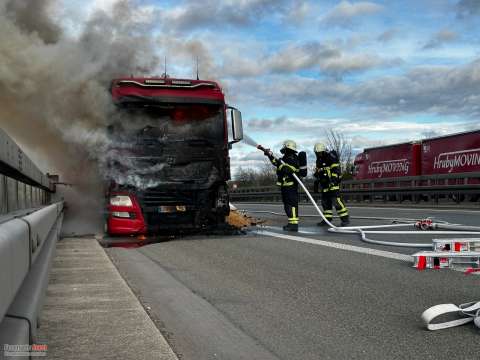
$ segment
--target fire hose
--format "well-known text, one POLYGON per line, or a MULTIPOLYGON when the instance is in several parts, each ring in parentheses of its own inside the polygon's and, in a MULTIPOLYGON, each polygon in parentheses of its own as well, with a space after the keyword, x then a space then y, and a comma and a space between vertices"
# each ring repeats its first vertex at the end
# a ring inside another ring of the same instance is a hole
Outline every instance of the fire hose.
MULTIPOLYGON (((294 172, 292 175, 301 187, 318 213, 326 224, 330 227, 327 231, 337 233, 352 234, 359 233, 362 241, 378 245, 382 245, 413 248, 432 248, 432 243, 409 243, 385 241, 376 240, 368 238, 365 234, 452 234, 475 235, 480 234, 480 228, 477 228, 477 231, 433 231, 425 232, 426 228, 425 223, 429 227, 433 229, 443 225, 442 223, 433 223, 426 220, 420 221, 419 227, 424 230, 414 231, 379 231, 369 230, 365 231, 364 229, 372 229, 398 227, 409 227, 413 224, 397 224, 377 225, 350 227, 337 227, 327 220, 309 191, 300 179, 294 172)), ((262 145, 257 145, 257 148, 265 153, 267 151, 262 145)), ((280 159, 275 159, 283 164, 284 162, 280 159)))
MULTIPOLYGON (((388 220, 392 221, 392 224, 401 223, 414 223, 418 222, 418 219, 408 218, 399 218, 381 217, 359 216, 350 216, 350 219, 354 219, 377 220, 383 220, 388 221, 388 220)), ((249 210, 248 213, 270 214, 278 216, 284 216, 284 214, 282 213, 272 211, 258 210, 249 210)), ((304 214, 306 215, 302 215, 302 217, 319 217, 319 215, 312 214, 304 214)), ((479 229, 480 231, 480 226, 479 229)))
MULTIPOLYGON (((414 225, 422 230, 414 231, 370 230, 371 229, 412 226, 412 223, 402 224, 374 225, 364 226, 338 227, 334 225, 325 217, 307 188, 296 174, 292 173, 293 177, 301 187, 320 216, 329 227, 328 232, 344 234, 359 234, 362 241, 373 244, 380 245, 415 248, 432 248, 432 244, 420 243, 409 243, 385 241, 370 239, 365 234, 449 234, 480 235, 480 227, 464 226, 459 226, 451 224, 440 223, 435 223, 430 219, 421 220, 414 225), (442 231, 425 231, 439 228, 443 228, 449 229, 442 231), (463 231, 453 231, 454 228, 463 231)), ((448 328, 465 324, 469 322, 473 321, 476 326, 480 328, 480 301, 463 304, 457 306, 453 304, 442 304, 431 307, 422 313, 422 318, 428 330, 436 330, 448 328), (453 313, 460 315, 459 319, 445 322, 432 324, 432 321, 444 315, 450 315, 453 313)), ((258 149, 266 153, 269 151, 260 145, 256 145, 258 149)), ((275 159, 281 163, 285 163, 280 159, 275 159)))

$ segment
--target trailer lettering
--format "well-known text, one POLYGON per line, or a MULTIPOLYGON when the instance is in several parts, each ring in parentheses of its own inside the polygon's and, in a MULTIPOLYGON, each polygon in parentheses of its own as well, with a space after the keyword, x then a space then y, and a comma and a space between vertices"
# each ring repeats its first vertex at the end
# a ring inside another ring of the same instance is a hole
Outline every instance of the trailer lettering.
POLYGON ((459 168, 465 167, 480 166, 480 148, 476 149, 472 149, 446 153, 442 153, 434 158, 434 169, 448 169, 448 173, 451 173, 454 169, 459 168))
POLYGON ((395 160, 382 161, 372 162, 368 167, 368 174, 372 174, 377 175, 380 179, 385 174, 394 174, 398 173, 406 175, 408 174, 410 163, 407 159, 397 159, 395 160))

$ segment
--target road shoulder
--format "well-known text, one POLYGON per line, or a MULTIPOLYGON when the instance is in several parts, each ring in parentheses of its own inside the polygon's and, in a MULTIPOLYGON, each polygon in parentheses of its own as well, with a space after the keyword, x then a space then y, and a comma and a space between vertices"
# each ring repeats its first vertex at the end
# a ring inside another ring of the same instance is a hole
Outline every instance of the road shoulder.
POLYGON ((155 262, 143 254, 135 250, 129 250, 117 248, 110 248, 108 252, 116 266, 129 283, 134 284, 134 289, 142 300, 145 306, 149 306, 152 317, 161 320, 161 325, 171 333, 170 342, 181 358, 198 360, 209 359, 249 360, 254 359, 271 360, 279 359, 256 340, 237 327, 210 303, 196 294, 176 279, 155 262))
POLYGON ((50 275, 46 300, 41 316, 38 342, 48 344, 48 359, 146 359, 177 360, 177 357, 110 260, 95 238, 65 238, 57 243, 57 252, 50 275))

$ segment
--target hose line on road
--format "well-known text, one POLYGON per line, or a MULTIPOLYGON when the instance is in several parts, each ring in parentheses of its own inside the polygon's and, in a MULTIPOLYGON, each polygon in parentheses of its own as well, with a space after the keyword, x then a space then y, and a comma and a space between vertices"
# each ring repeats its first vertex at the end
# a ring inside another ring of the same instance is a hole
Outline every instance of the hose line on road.
MULTIPOLYGON (((434 222, 430 219, 425 220, 421 220, 413 225, 424 231, 403 231, 381 230, 376 231, 370 230, 365 231, 365 229, 412 226, 411 223, 390 225, 343 227, 338 227, 326 218, 314 199, 306 187, 296 174, 291 174, 301 187, 318 213, 326 224, 330 227, 328 230, 330 232, 348 234, 359 234, 363 242, 379 245, 414 248, 433 248, 433 243, 408 243, 384 241, 370 239, 365 235, 369 233, 382 234, 444 234, 480 235, 480 227, 458 225, 441 222, 434 222), (441 229, 439 228, 447 229, 442 231, 425 231, 423 230, 441 229)), ((425 322, 428 329, 433 330, 460 325, 469 322, 473 320, 476 326, 480 328, 480 301, 461 305, 458 307, 452 304, 437 305, 428 309, 422 314, 422 318, 425 322), (440 324, 431 325, 430 323, 435 318, 442 315, 453 313, 456 312, 462 316, 461 319, 440 324)), ((266 153, 267 149, 258 144, 252 145, 266 153)), ((280 158, 280 163, 284 163, 280 158)))
MULTIPOLYGON (((324 223, 330 227, 327 231, 337 233, 352 234, 356 233, 360 234, 362 241, 374 244, 400 247, 417 248, 433 248, 433 243, 427 243, 422 244, 384 241, 370 239, 364 234, 441 234, 445 235, 450 234, 475 235, 480 235, 480 227, 469 227, 453 224, 448 224, 444 222, 434 222, 430 219, 419 220, 414 225, 423 231, 416 231, 368 230, 364 229, 372 229, 398 227, 404 227, 411 226, 411 223, 398 224, 376 225, 349 227, 338 227, 326 218, 318 206, 315 200, 304 184, 296 174, 292 173, 293 177, 301 187, 305 193, 324 223), (442 231, 430 231, 426 232, 423 230, 430 230, 443 227, 449 229, 442 231)), ((266 154, 274 158, 271 151, 256 143, 254 140, 247 136, 247 144, 255 147, 266 154)), ((281 159, 275 159, 283 164, 286 163, 281 159)))
MULTIPOLYGON (((359 233, 362 241, 379 245, 384 245, 406 247, 411 247, 432 248, 432 244, 403 243, 396 243, 381 241, 370 239, 365 236, 366 232, 362 229, 366 227, 346 227, 344 228, 335 226, 325 217, 323 213, 319 208, 314 199, 306 187, 296 174, 293 174, 293 176, 300 185, 315 208, 326 224, 331 227, 327 231, 331 232, 349 234, 355 233, 359 233)), ((376 226, 370 226, 367 228, 372 228, 385 227, 385 225, 380 225, 376 226)), ((405 226, 411 226, 411 224, 399 224, 405 226)), ((381 232, 385 234, 391 233, 388 231, 381 232)))
MULTIPOLYGON (((451 232, 439 231, 407 231, 409 232, 401 231, 391 231, 387 232, 381 231, 363 231, 366 233, 372 233, 407 234, 464 234, 473 235, 480 234, 480 227, 462 225, 449 223, 441 220, 437 220, 432 224, 432 228, 449 230, 453 230, 451 232)), ((347 230, 387 228, 398 227, 405 227, 414 225, 420 220, 411 218, 399 218, 379 217, 357 216, 350 216, 351 219, 380 220, 389 220, 393 222, 391 224, 377 225, 372 225, 353 227, 335 227, 334 232, 345 233, 358 233, 346 231, 347 230)), ((269 214, 277 216, 284 216, 285 214, 277 212, 260 210, 240 210, 240 211, 253 214, 269 214)), ((306 214, 301 217, 313 217, 315 218, 322 217, 321 215, 310 215, 306 214)))
MULTIPOLYGON (((473 321, 476 326, 480 328, 480 301, 460 305, 458 307, 452 304, 444 304, 433 306, 423 312, 422 318, 428 330, 437 330, 465 324, 473 321), (432 324, 433 319, 446 315, 451 315, 452 313, 457 314, 461 317, 455 320, 441 323, 432 324)), ((479 227, 451 225, 436 223, 431 224, 432 228, 438 228, 442 227, 447 229, 472 230, 476 229, 478 231, 432 231, 428 232, 416 231, 364 231, 365 227, 347 227, 341 228, 335 226, 329 221, 325 217, 318 207, 316 203, 306 187, 294 173, 293 175, 314 205, 319 214, 330 227, 327 231, 338 233, 360 233, 362 241, 379 245, 420 248, 426 247, 433 248, 432 244, 405 243, 375 240, 367 238, 365 234, 370 233, 391 234, 395 233, 406 234, 416 233, 439 234, 480 234, 479 227)), ((381 225, 376 228, 385 227, 385 225, 381 225)), ((368 226, 368 228, 375 228, 375 226, 368 226)), ((401 224, 404 225, 412 225, 410 224, 401 224)))
MULTIPOLYGON (((377 245, 402 247, 413 248, 421 248, 432 249, 433 243, 413 243, 386 241, 371 239, 366 236, 366 234, 387 234, 391 235, 396 234, 435 235, 446 235, 450 234, 463 235, 480 235, 480 227, 460 225, 461 224, 453 224, 440 220, 434 220, 428 217, 428 220, 432 220, 430 227, 432 229, 446 229, 441 231, 412 230, 408 231, 382 230, 367 230, 372 229, 410 227, 418 223, 419 219, 405 218, 371 217, 350 217, 354 219, 379 220, 390 220, 393 224, 374 225, 343 227, 338 227, 334 225, 326 219, 308 190, 297 176, 293 174, 296 179, 306 194, 318 213, 318 215, 303 215, 303 217, 321 217, 326 224, 331 227, 327 231, 342 234, 359 234, 362 241, 377 245)), ((285 214, 271 211, 253 210, 248 213, 270 214, 278 216, 282 216, 285 214)))
MULTIPOLYGON (((389 219, 393 223, 405 222, 409 222, 413 223, 418 221, 418 219, 408 218, 398 218, 380 217, 358 216, 350 216, 351 219, 375 220, 383 220, 388 221, 389 219)), ((256 214, 254 213, 263 214, 269 214, 279 216, 283 216, 286 214, 272 211, 258 210, 248 210, 248 213, 251 213, 256 214)), ((308 217, 313 217, 317 218, 321 216, 319 215, 313 214, 306 214, 301 216, 305 218, 308 217)), ((333 217, 337 217, 339 216, 335 216, 333 217)))
POLYGON ((436 224, 436 228, 439 229, 453 230, 456 229, 464 231, 471 231, 480 232, 480 227, 473 226, 469 226, 453 224, 447 224, 436 224))
MULTIPOLYGON (((399 242, 376 240, 368 238, 365 234, 387 234, 391 235, 396 234, 435 235, 444 235, 448 234, 465 235, 480 235, 480 227, 460 225, 461 224, 453 224, 440 220, 434 220, 428 217, 428 220, 432 220, 430 227, 432 229, 446 229, 442 231, 429 231, 421 230, 417 231, 373 230, 367 230, 370 229, 392 228, 399 227, 411 227, 418 223, 418 219, 406 218, 370 217, 350 217, 354 219, 379 220, 390 220, 393 224, 374 225, 343 227, 338 227, 334 225, 326 219, 308 190, 297 176, 293 174, 307 195, 317 211, 319 215, 303 215, 303 217, 321 217, 326 224, 330 226, 329 232, 348 234, 359 234, 362 241, 373 244, 387 246, 391 246, 413 248, 424 248, 431 249, 434 245, 430 243, 411 243, 399 242)), ((255 210, 249 210, 248 213, 269 214, 280 216, 285 214, 271 211, 255 210)))
MULTIPOLYGON (((376 240, 368 238, 365 234, 451 234, 474 235, 480 235, 480 228, 476 228, 477 231, 453 231, 454 228, 458 230, 464 230, 461 228, 455 227, 456 225, 449 225, 450 229, 449 231, 396 231, 389 230, 381 231, 365 231, 365 229, 372 229, 398 227, 403 227, 412 226, 412 223, 402 224, 372 225, 367 226, 345 227, 338 227, 334 225, 328 220, 325 217, 312 196, 306 187, 296 174, 293 174, 293 176, 306 194, 318 213, 326 224, 331 227, 327 231, 337 233, 351 234, 358 233, 360 236, 362 241, 373 244, 390 246, 414 248, 433 248, 433 243, 412 243, 396 242, 376 240)), ((431 228, 437 228, 448 225, 442 223, 433 223, 432 221, 431 228)), ((469 230, 473 230, 474 227, 469 227, 469 230)))

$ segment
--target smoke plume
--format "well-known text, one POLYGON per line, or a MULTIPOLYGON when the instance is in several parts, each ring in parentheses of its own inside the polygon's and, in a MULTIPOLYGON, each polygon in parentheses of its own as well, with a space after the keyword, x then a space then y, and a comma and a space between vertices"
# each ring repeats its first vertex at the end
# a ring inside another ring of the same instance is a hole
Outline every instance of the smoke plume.
POLYGON ((116 2, 111 13, 100 11, 92 14, 76 35, 67 34, 54 19, 58 3, 54 0, 0 0, 0 126, 13 137, 42 170, 60 174, 62 180, 74 185, 63 192, 70 210, 65 226, 65 232, 97 232, 102 219, 103 185, 97 166, 100 156, 108 145, 105 127, 114 110, 111 104, 108 88, 111 78, 133 74, 141 75, 149 73, 157 66, 157 59, 153 51, 153 40, 149 35, 152 25, 142 17, 135 16, 138 12, 134 2, 125 0, 116 2), (91 219, 79 217, 89 214, 91 219))

